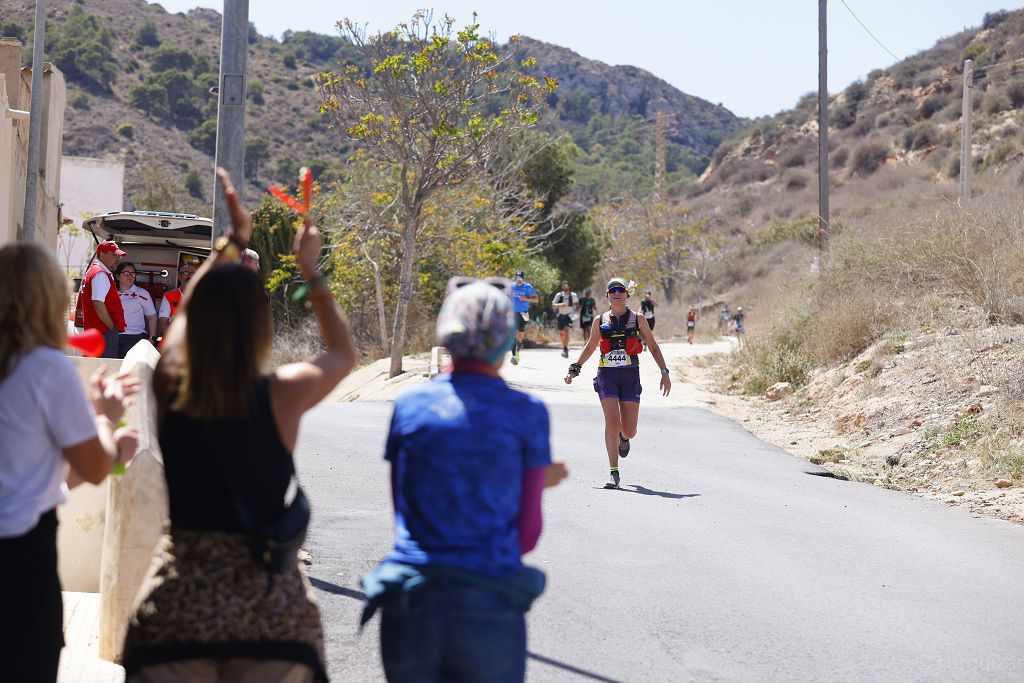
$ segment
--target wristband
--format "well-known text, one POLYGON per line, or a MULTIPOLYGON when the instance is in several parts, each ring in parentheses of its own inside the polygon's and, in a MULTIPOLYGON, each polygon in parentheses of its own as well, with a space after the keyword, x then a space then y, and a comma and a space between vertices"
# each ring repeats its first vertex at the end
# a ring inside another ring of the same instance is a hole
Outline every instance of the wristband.
POLYGON ((577 377, 581 374, 582 366, 578 363, 573 363, 569 365, 568 374, 573 377, 577 377))
POLYGON ((662 375, 668 375, 670 374, 670 370, 666 368, 662 369, 660 371, 662 375))
POLYGON ((234 261, 240 261, 241 253, 240 243, 232 236, 223 235, 216 240, 214 250, 219 253, 229 260, 234 261))

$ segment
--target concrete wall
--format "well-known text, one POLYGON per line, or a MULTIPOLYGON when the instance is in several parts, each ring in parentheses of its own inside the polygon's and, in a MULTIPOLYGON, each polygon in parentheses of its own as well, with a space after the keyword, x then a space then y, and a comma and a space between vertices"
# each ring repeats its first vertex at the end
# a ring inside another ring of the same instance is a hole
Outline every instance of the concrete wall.
MULTIPOLYGON (((99 592, 102 546, 106 517, 108 478, 98 486, 87 483, 83 483, 69 492, 68 502, 58 508, 58 570, 64 590, 76 592, 99 592)), ((77 357, 73 360, 83 386, 88 392, 88 380, 100 366, 106 367, 108 371, 116 373, 122 361, 118 359, 98 359, 77 357)))
POLYGON ((121 210, 123 206, 125 165, 123 160, 64 156, 61 163, 60 201, 63 205, 63 218, 71 222, 72 230, 62 230, 58 240, 57 257, 58 263, 70 272, 82 275, 92 257, 95 246, 92 236, 80 229, 85 219, 100 213, 121 210))
MULTIPOLYGON (((23 227, 29 127, 29 120, 17 112, 29 109, 31 97, 31 69, 21 69, 21 42, 14 39, 0 39, 0 73, 3 77, 0 87, 0 244, 17 239, 23 234, 23 227)), ((36 240, 56 253, 58 233, 61 221, 59 200, 61 176, 60 163, 64 125, 64 111, 66 103, 66 85, 64 76, 57 68, 47 63, 44 67, 42 109, 44 118, 41 131, 40 170, 37 198, 39 204, 37 216, 36 240)))
POLYGON ((70 491, 68 503, 59 508, 58 557, 61 578, 65 591, 100 592, 100 656, 113 662, 120 658, 125 631, 134 606, 134 601, 151 561, 154 547, 162 534, 168 517, 168 499, 156 428, 156 407, 151 385, 152 373, 159 358, 158 352, 147 342, 139 342, 123 360, 80 358, 73 359, 84 387, 95 370, 103 364, 113 371, 127 370, 139 378, 143 388, 123 419, 139 431, 139 449, 123 475, 108 477, 100 487, 83 484, 70 491))

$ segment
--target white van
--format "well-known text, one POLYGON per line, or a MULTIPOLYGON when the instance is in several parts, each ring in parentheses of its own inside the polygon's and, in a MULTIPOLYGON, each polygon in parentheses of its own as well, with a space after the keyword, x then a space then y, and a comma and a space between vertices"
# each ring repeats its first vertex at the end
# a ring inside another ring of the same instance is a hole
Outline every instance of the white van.
POLYGON ((83 222, 83 228, 92 234, 97 243, 108 240, 114 240, 127 255, 123 259, 135 265, 137 272, 136 285, 150 292, 157 310, 165 292, 177 288, 177 271, 179 264, 186 260, 204 261, 211 252, 212 219, 186 214, 138 211, 130 212, 119 211, 96 215, 83 222))

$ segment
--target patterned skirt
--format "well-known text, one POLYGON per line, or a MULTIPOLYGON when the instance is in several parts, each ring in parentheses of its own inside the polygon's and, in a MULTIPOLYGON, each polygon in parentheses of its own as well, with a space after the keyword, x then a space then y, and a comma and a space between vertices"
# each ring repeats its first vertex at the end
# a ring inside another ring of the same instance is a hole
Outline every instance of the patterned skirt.
POLYGON ((173 529, 156 544, 155 556, 141 588, 125 641, 123 664, 129 677, 143 666, 195 658, 226 658, 239 657, 293 661, 310 666, 319 681, 327 681, 321 620, 311 586, 296 564, 277 574, 270 575, 252 558, 245 535, 222 532, 173 529))

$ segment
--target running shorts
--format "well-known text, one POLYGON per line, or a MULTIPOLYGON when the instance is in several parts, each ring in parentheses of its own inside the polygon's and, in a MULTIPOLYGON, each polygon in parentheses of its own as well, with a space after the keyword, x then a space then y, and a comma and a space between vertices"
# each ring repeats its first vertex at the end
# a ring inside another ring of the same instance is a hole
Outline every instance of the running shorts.
POLYGON ((638 366, 626 367, 599 368, 593 382, 594 389, 598 394, 600 399, 614 398, 620 401, 639 402, 642 391, 638 366))
POLYGON ((570 315, 558 315, 557 320, 557 327, 558 331, 571 327, 572 321, 570 315))
POLYGON ((528 321, 528 313, 518 313, 518 326, 517 328, 519 332, 525 331, 528 321))

